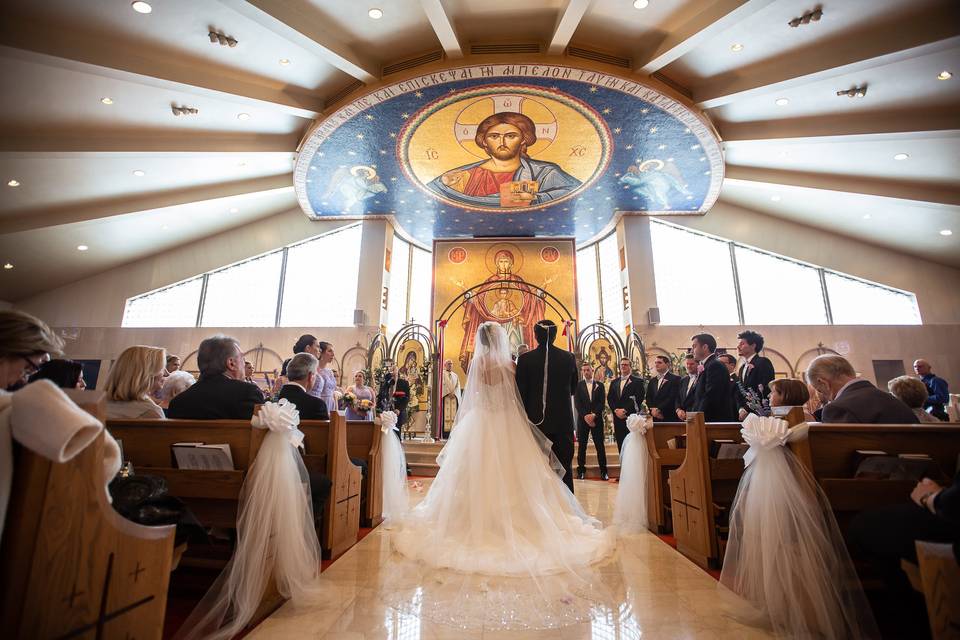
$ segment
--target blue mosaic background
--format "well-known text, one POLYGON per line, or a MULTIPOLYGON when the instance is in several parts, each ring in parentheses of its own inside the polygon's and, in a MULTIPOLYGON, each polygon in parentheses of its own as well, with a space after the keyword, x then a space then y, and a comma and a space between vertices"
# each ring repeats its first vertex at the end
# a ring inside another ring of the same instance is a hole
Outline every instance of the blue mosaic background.
MULTIPOLYGON (((711 172, 723 171, 718 142, 711 132, 707 141, 715 149, 713 163, 695 132, 675 116, 652 104, 623 92, 579 81, 542 78, 501 76, 495 78, 452 81, 403 94, 361 111, 340 126, 312 152, 307 142, 295 174, 299 193, 307 199, 311 217, 391 216, 413 238, 429 247, 434 237, 513 236, 573 236, 581 243, 603 231, 617 211, 634 212, 680 211, 694 213, 702 210, 710 192, 711 172), (592 106, 610 129, 613 150, 606 171, 590 187, 570 199, 530 211, 481 212, 456 207, 432 197, 406 178, 398 159, 397 140, 406 121, 426 105, 452 91, 499 83, 521 84, 562 91, 592 106), (354 188, 349 169, 360 164, 375 168, 379 180, 354 188), (667 163, 667 170, 628 174, 628 167, 655 157, 667 163)), ((708 128, 701 126, 701 139, 708 128)))

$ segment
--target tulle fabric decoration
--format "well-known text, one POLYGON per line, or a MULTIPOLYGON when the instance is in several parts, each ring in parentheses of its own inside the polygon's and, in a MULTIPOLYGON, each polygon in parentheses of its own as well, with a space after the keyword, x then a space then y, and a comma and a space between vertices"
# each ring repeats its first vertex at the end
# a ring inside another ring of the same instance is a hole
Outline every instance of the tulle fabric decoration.
POLYGON ((764 621, 777 632, 791 638, 880 638, 869 606, 826 497, 810 473, 784 445, 791 441, 805 437, 808 429, 806 423, 789 428, 783 419, 751 415, 743 422, 742 437, 750 447, 744 458, 745 469, 731 508, 729 537, 719 583, 740 597, 734 615, 764 621))
POLYGON ((241 631, 256 611, 270 580, 275 580, 278 591, 296 606, 314 603, 319 597, 320 549, 315 530, 308 474, 298 450, 305 436, 298 429, 299 415, 294 404, 282 399, 277 403, 266 403, 252 420, 252 427, 269 430, 244 481, 238 507, 236 548, 229 563, 177 633, 177 638, 229 639, 241 631))
POLYGON ((629 432, 625 438, 621 448, 620 463, 620 480, 614 506, 613 524, 621 534, 641 533, 647 529, 648 522, 647 499, 649 464, 648 449, 645 436, 646 431, 654 426, 652 418, 632 413, 625 421, 629 432))
POLYGON ((533 576, 572 571, 603 559, 614 549, 616 539, 611 530, 604 530, 599 521, 587 515, 560 479, 563 469, 551 449, 551 442, 527 419, 515 382, 515 375, 506 333, 498 323, 484 323, 479 329, 464 394, 451 435, 438 458, 439 472, 423 500, 405 517, 390 537, 397 551, 426 565, 464 572, 500 576, 533 576))
POLYGON ((382 514, 385 521, 388 525, 406 514, 409 509, 409 494, 407 481, 405 455, 400 441, 394 434, 398 429, 398 417, 395 411, 385 411, 378 416, 381 426, 381 441, 380 458, 382 473, 382 514))

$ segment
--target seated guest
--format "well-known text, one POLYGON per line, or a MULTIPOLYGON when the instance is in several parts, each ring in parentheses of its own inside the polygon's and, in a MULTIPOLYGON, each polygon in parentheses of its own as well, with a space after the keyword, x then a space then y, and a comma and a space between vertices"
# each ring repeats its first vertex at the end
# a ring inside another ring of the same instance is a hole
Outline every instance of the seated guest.
POLYGON ((326 404, 322 399, 309 395, 307 390, 312 388, 317 375, 318 359, 310 353, 299 353, 289 360, 287 367, 287 377, 288 381, 281 389, 278 399, 286 399, 296 406, 301 420, 329 420, 329 413, 326 404))
POLYGON ((195 384, 178 395, 171 402, 166 416, 176 419, 248 419, 252 417, 255 405, 263 403, 263 395, 256 386, 243 381, 244 369, 244 356, 239 344, 234 338, 219 334, 201 341, 197 354, 200 377, 195 384))
POLYGON ((770 408, 784 406, 790 407, 799 406, 804 408, 804 420, 808 422, 816 421, 813 414, 807 410, 807 404, 811 398, 807 385, 799 379, 783 378, 769 381, 769 404, 770 408))
POLYGON ((921 423, 940 423, 941 420, 924 410, 928 395, 927 387, 924 382, 916 378, 904 375, 894 378, 888 382, 888 391, 899 399, 913 411, 921 423))
MULTIPOLYGON (((775 376, 773 364, 769 359, 758 354, 763 349, 764 341, 763 336, 757 332, 748 330, 738 334, 738 343, 737 347, 738 355, 745 360, 738 372, 738 377, 745 388, 753 390, 763 397, 767 397, 769 393, 769 385, 775 376)), ((738 394, 738 416, 741 421, 745 419, 749 411, 743 394, 738 394)))
POLYGON ((173 373, 177 371, 181 370, 181 362, 180 357, 176 355, 171 354, 166 357, 166 369, 168 373, 173 373))
POLYGON ((86 389, 86 385, 82 375, 82 364, 73 360, 61 359, 54 359, 43 363, 37 372, 30 376, 29 381, 31 383, 37 380, 46 379, 50 380, 59 387, 64 388, 86 389))
MULTIPOLYGON (((370 400, 371 404, 377 399, 372 387, 365 385, 366 379, 363 371, 357 371, 354 375, 354 384, 347 388, 347 392, 351 393, 355 396, 357 404, 361 400, 370 400)), ((373 410, 361 411, 357 407, 351 406, 346 407, 346 416, 348 420, 373 420, 373 410)))
POLYGON ((161 389, 166 372, 165 367, 166 354, 164 349, 150 346, 132 346, 122 352, 110 370, 104 389, 107 398, 106 415, 108 419, 165 418, 163 410, 151 397, 161 389))
POLYGON ((654 367, 657 376, 650 380, 646 389, 646 403, 653 419, 657 421, 674 421, 676 417, 676 407, 681 378, 670 370, 670 359, 666 356, 660 355, 655 358, 654 367))
POLYGON ((0 390, 12 391, 26 384, 28 378, 37 372, 46 360, 61 353, 63 342, 43 321, 23 312, 11 310, 0 311, 0 390))
POLYGON ((912 424, 919 421, 910 408, 901 401, 890 394, 878 389, 868 381, 859 378, 851 364, 840 355, 825 354, 814 358, 808 366, 805 375, 808 382, 828 401, 822 410, 821 422, 828 423, 912 424))
POLYGON ((268 393, 263 390, 253 377, 254 371, 254 367, 252 363, 246 360, 244 362, 244 381, 254 385, 260 390, 266 400, 270 399, 268 393))
POLYGON ((805 412, 813 416, 815 421, 820 421, 821 419, 823 407, 825 406, 826 402, 820 392, 807 382, 806 385, 810 398, 804 407, 805 412))
POLYGON ((913 367, 916 373, 921 379, 927 389, 928 396, 923 405, 924 409, 931 415, 943 421, 949 420, 945 407, 949 404, 949 391, 947 381, 933 374, 930 363, 923 359, 919 359, 914 362, 913 367))
POLYGON ((681 378, 678 392, 676 414, 679 420, 686 421, 686 412, 692 410, 694 396, 693 392, 698 374, 698 368, 699 364, 691 352, 685 356, 684 365, 687 374, 681 378))
POLYGON ((169 406, 170 401, 178 395, 194 384, 196 380, 193 375, 188 372, 181 370, 176 370, 165 379, 160 391, 159 396, 161 400, 161 406, 169 406))

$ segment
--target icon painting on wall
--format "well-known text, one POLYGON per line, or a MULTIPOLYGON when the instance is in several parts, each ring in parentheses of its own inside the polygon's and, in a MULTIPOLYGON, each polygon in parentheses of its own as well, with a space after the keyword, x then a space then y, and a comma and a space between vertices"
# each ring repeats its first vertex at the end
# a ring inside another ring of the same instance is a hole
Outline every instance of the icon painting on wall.
POLYGON ((723 161, 718 137, 706 119, 692 108, 638 81, 565 65, 511 64, 507 65, 474 65, 433 72, 382 86, 332 112, 313 127, 302 144, 295 169, 295 185, 302 208, 312 219, 388 215, 413 238, 427 246, 433 238, 486 235, 564 235, 586 240, 608 226, 615 213, 703 213, 716 201, 723 176, 723 161))

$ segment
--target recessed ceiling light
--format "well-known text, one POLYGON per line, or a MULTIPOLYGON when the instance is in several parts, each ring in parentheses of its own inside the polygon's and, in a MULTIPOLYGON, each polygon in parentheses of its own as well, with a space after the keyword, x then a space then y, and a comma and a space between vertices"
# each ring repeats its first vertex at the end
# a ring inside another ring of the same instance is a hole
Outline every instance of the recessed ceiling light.
POLYGON ((86 245, 85 245, 82 244, 77 246, 77 250, 83 252, 83 251, 87 251, 89 247, 86 245))
POLYGON ((941 236, 949 236, 953 234, 952 230, 948 229, 944 229, 939 232, 941 236))
POLYGON ((739 43, 735 43, 731 45, 730 49, 735 52, 739 52, 739 51, 743 50, 744 46, 743 44, 739 43))
POLYGON ((139 170, 135 170, 132 172, 134 176, 141 177, 145 176, 145 171, 141 170, 137 169, 139 170))
POLYGON ((904 153, 898 153, 893 156, 895 160, 901 161, 904 160, 908 159, 910 157, 908 154, 904 153))
POLYGON ((247 113, 240 113, 237 115, 237 119, 243 121, 248 120, 251 116, 247 113))
POLYGON ((3 265, 3 267, 4 269, 9 270, 14 268, 14 264, 8 262, 3 265))
POLYGON ((785 98, 778 98, 774 103, 778 106, 784 106, 788 104, 789 104, 789 99, 785 98))
POLYGON ((11 187, 16 187, 20 186, 21 183, 17 180, 16 179, 12 179, 8 181, 7 185, 11 187))
POLYGON ((281 58, 279 61, 279 64, 285 66, 289 65, 290 64, 290 60, 285 58, 281 58))
POLYGON ((235 207, 230 209, 230 213, 238 213, 239 209, 235 207))
POLYGON ((937 78, 940 80, 948 80, 948 79, 952 78, 953 74, 950 71, 944 70, 938 74, 937 78))
POLYGON ((114 104, 114 102, 112 98, 108 97, 104 97, 100 100, 102 104, 106 105, 110 105, 114 104))
POLYGON ((378 8, 371 8, 368 12, 368 16, 372 19, 379 19, 383 17, 383 11, 378 8))
POLYGON ((148 14, 152 12, 152 7, 149 3, 139 0, 132 2, 131 6, 133 10, 139 13, 144 14, 148 14))
POLYGON ((772 201, 777 202, 781 200, 781 196, 779 195, 775 195, 771 196, 771 198, 772 201))

